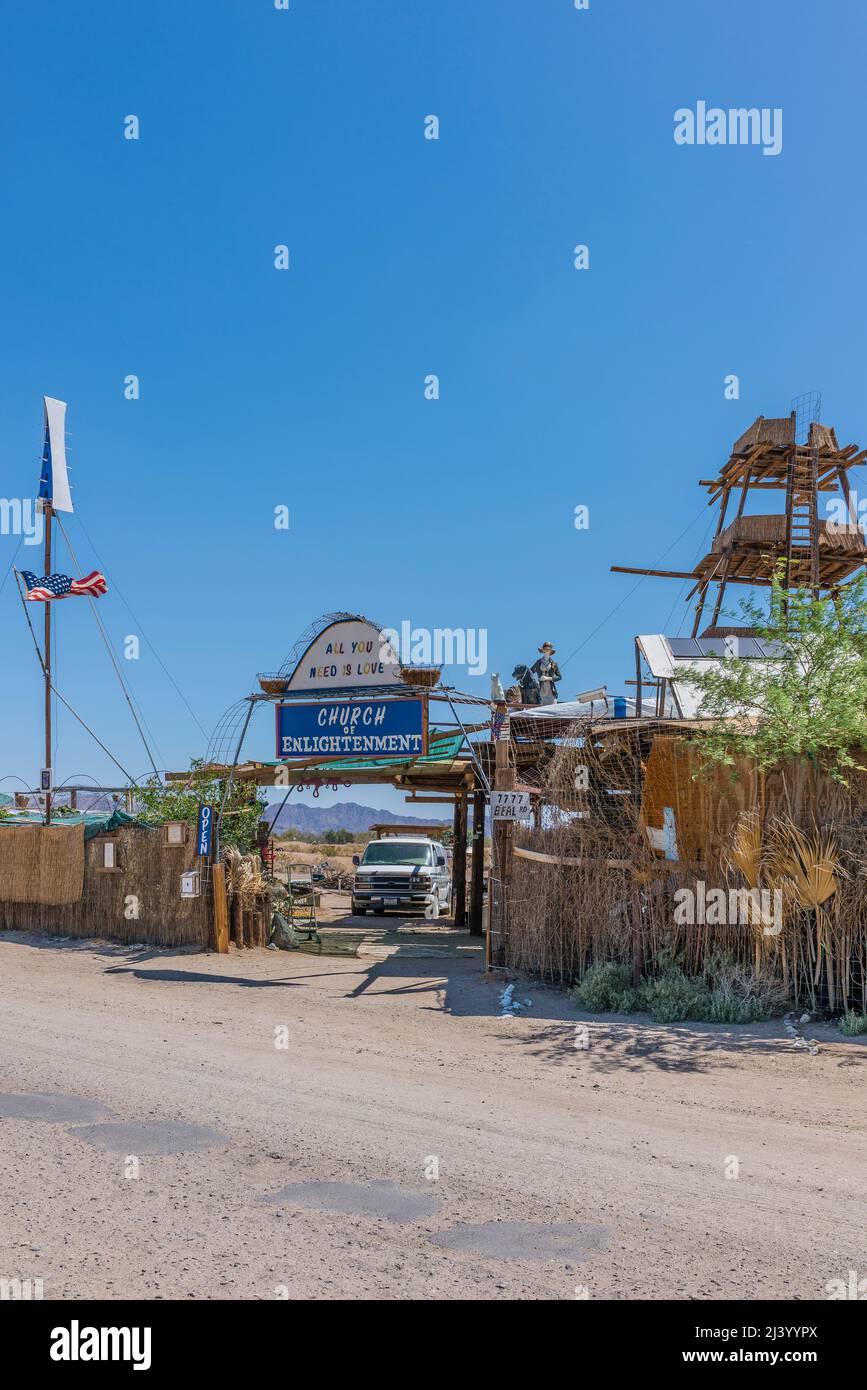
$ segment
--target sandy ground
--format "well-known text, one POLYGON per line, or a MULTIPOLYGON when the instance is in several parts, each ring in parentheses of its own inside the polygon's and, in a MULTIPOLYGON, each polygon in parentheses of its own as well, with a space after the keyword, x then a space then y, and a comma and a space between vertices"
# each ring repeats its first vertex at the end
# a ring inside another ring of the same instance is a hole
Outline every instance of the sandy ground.
POLYGON ((335 872, 348 875, 354 873, 352 855, 362 855, 367 844, 352 842, 342 845, 276 839, 273 843, 275 854, 275 869, 279 878, 285 879, 285 869, 288 864, 303 865, 312 867, 325 863, 335 872))
POLYGON ((516 997, 533 1001, 520 1017, 500 1018, 501 979, 484 976, 477 942, 446 927, 369 918, 357 926, 360 956, 251 951, 222 956, 0 935, 0 1160, 3 1175, 0 1276, 43 1279, 44 1298, 576 1298, 824 1298, 827 1281, 867 1270, 867 1143, 863 1128, 867 1046, 824 1029, 804 1030, 821 1041, 818 1056, 793 1049, 780 1022, 754 1027, 657 1027, 645 1021, 594 1019, 578 1014, 562 992, 519 982, 516 997), (78 1098, 64 1103, 15 1099, 21 1092, 78 1098), (576 1023, 587 1024, 589 1047, 576 1049, 576 1023), (166 1129, 177 1124, 207 1127, 207 1134, 166 1129))

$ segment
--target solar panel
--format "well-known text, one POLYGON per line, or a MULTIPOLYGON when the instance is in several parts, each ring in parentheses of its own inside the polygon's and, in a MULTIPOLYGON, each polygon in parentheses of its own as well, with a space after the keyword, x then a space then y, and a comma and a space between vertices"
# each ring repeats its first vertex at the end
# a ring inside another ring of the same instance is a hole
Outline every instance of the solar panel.
POLYGON ((691 638, 667 637, 666 640, 673 656, 680 659, 701 657, 702 653, 697 641, 691 638))
POLYGON ((754 638, 747 637, 737 638, 737 645, 735 654, 743 658, 750 659, 754 659, 763 658, 764 654, 760 645, 754 638))

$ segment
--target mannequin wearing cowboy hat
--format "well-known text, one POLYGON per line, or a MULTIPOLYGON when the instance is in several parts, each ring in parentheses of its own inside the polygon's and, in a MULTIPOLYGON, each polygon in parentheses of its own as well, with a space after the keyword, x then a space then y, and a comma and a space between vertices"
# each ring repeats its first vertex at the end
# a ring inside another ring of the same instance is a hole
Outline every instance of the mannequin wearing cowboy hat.
POLYGON ((539 649, 540 656, 530 669, 538 676, 541 696, 540 703, 544 705, 555 703, 558 697, 556 682, 562 679, 561 673, 557 664, 553 659, 555 649, 550 642, 544 642, 539 649))

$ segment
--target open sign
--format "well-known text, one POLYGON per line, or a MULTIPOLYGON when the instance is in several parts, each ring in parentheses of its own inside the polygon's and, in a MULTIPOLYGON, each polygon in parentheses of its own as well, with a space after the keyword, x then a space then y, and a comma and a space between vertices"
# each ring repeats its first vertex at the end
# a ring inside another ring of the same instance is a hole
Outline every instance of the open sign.
POLYGON ((204 803, 199 809, 197 827, 197 842, 196 851, 198 855, 207 858, 211 853, 213 829, 214 806, 204 803))

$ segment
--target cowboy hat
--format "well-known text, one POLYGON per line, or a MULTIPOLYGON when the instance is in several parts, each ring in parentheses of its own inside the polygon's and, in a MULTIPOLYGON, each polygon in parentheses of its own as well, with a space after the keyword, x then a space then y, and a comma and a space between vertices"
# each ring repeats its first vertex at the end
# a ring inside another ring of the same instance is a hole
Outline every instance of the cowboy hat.
POLYGON ((556 650, 551 643, 546 641, 537 650, 541 653, 546 651, 552 654, 554 654, 556 650))

